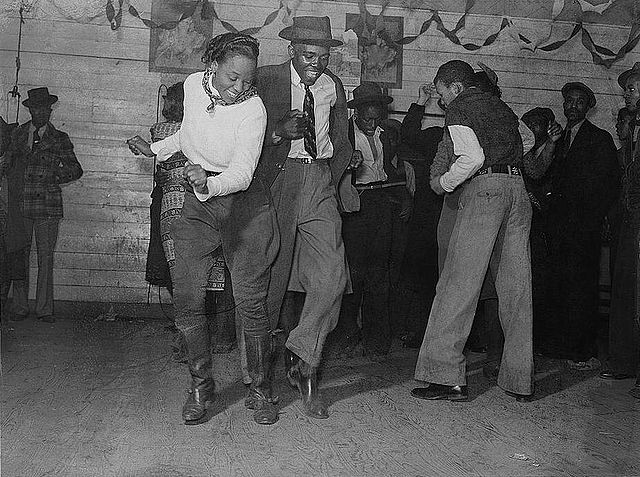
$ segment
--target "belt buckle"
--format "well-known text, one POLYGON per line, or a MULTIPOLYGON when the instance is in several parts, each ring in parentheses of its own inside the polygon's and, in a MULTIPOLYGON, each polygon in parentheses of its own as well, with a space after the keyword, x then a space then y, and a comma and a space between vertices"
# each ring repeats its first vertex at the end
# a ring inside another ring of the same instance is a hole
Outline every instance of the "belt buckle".
POLYGON ((303 157, 299 159, 302 164, 311 164, 315 161, 312 158, 308 157, 303 157))

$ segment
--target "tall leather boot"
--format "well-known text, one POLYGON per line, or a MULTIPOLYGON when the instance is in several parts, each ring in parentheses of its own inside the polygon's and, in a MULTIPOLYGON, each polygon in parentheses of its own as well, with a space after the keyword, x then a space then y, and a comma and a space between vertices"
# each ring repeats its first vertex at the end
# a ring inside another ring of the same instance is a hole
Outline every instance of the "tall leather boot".
POLYGON ((300 394, 304 411, 307 416, 317 419, 325 419, 329 417, 327 407, 320 399, 318 389, 318 384, 317 369, 313 367, 298 357, 298 361, 291 369, 288 374, 289 380, 295 382, 300 394))
POLYGON ((246 350, 247 356, 248 370, 252 381, 249 388, 248 394, 245 400, 245 406, 250 409, 254 410, 253 418, 256 423, 264 425, 271 425, 278 421, 278 410, 277 406, 278 398, 272 394, 273 367, 274 352, 271 334, 267 334, 263 336, 250 336, 245 333, 246 350))
POLYGON ((207 413, 207 407, 214 399, 214 392, 215 386, 212 374, 212 361, 210 355, 206 355, 189 361, 189 369, 192 380, 189 395, 182 409, 182 416, 186 425, 194 425, 203 423, 207 413))

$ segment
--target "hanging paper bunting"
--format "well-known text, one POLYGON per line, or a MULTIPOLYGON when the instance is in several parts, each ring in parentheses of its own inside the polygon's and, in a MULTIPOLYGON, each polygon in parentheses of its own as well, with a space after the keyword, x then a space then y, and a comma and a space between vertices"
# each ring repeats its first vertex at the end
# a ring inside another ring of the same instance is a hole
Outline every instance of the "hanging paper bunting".
POLYGON ((107 18, 110 23, 112 30, 117 30, 120 26, 122 18, 122 10, 123 0, 118 0, 119 4, 117 13, 113 4, 113 0, 108 0, 105 7, 106 13, 107 18))
MULTIPOLYGON (((481 44, 463 43, 458 34, 465 26, 467 16, 475 4, 475 0, 466 0, 464 11, 453 29, 447 29, 437 10, 431 10, 432 14, 430 18, 424 21, 418 33, 396 40, 399 45, 409 45, 429 29, 432 23, 436 23, 436 28, 450 41, 469 51, 474 51, 493 44, 503 30, 508 29, 510 35, 524 48, 532 51, 539 50, 550 52, 562 47, 579 33, 581 33, 582 44, 591 53, 594 63, 610 68, 612 64, 621 59, 634 48, 640 40, 640 18, 634 21, 627 41, 616 53, 605 47, 596 44, 582 23, 577 23, 568 37, 543 46, 539 46, 551 36, 551 29, 533 40, 519 31, 512 21, 504 16, 497 31, 488 36, 481 44)), ((193 15, 198 4, 202 3, 201 14, 203 19, 216 19, 227 31, 234 32, 240 31, 230 23, 220 19, 212 3, 207 0, 187 3, 179 19, 158 24, 149 19, 143 19, 134 5, 129 5, 128 12, 150 28, 173 29, 182 21, 193 15)), ((358 37, 367 38, 377 23, 383 20, 383 13, 389 4, 389 0, 383 0, 381 13, 375 17, 367 11, 366 0, 358 0, 361 20, 352 28, 358 37)), ((278 9, 267 15, 262 25, 244 29, 242 33, 254 35, 277 19, 281 10, 283 13, 282 22, 288 25, 301 0, 281 0, 278 9)), ((117 11, 113 0, 107 0, 105 7, 106 15, 114 31, 121 25, 123 0, 117 0, 118 4, 117 11)), ((616 1, 610 0, 605 4, 594 5, 586 0, 572 0, 579 3, 582 12, 590 12, 603 15, 616 1)), ((554 0, 552 11, 552 21, 557 18, 565 8, 566 0, 554 0)))
POLYGON ((552 10, 552 19, 555 20, 560 14, 564 8, 565 4, 565 0, 554 0, 554 2, 552 10))
POLYGON ((608 2, 604 4, 594 5, 585 0, 577 0, 583 12, 593 12, 601 15, 613 4, 613 0, 609 0, 608 2))

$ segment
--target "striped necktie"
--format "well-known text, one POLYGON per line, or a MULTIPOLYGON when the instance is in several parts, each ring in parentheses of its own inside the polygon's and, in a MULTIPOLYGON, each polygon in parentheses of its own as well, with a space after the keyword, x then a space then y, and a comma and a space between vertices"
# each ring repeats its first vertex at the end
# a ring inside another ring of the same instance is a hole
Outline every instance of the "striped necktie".
POLYGON ((316 140, 315 123, 314 102, 314 98, 309 86, 305 84, 305 95, 303 105, 303 112, 307 120, 307 125, 303 134, 304 144, 304 148, 314 160, 317 158, 317 149, 316 140))

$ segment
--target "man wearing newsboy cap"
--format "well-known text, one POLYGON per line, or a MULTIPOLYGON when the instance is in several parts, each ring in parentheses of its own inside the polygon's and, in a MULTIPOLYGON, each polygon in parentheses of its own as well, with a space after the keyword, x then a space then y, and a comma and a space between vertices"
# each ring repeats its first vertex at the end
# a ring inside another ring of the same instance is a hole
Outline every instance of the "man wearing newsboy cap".
MULTIPOLYGON (((9 206, 20 210, 22 214, 15 219, 21 221, 29 245, 35 233, 38 259, 38 274, 36 292, 35 315, 38 320, 49 323, 55 321, 53 310, 53 261, 59 223, 63 216, 63 208, 60 184, 74 181, 82 176, 83 171, 75 156, 72 144, 67 134, 56 129, 50 122, 52 106, 59 98, 51 94, 45 86, 28 90, 28 97, 23 103, 28 109, 32 120, 19 126, 13 131, 10 144, 7 151, 9 206)), ((29 246, 27 246, 26 257, 26 280, 13 280, 13 298, 10 318, 15 321, 26 319, 29 313, 28 292, 29 246)), ((14 228, 8 223, 8 229, 14 228)))
POLYGON ((336 325, 347 280, 339 205, 345 210, 355 210, 358 206, 356 191, 348 184, 336 194, 337 184, 351 160, 352 149, 347 136, 347 114, 345 93, 341 81, 327 69, 331 47, 340 46, 342 42, 332 37, 329 17, 300 16, 293 19, 293 24, 280 32, 280 37, 289 41, 288 52, 290 60, 282 64, 259 67, 256 84, 269 116, 262 154, 256 175, 270 185, 279 223, 281 240, 280 251, 273 268, 268 303, 274 330, 281 315, 280 327, 289 332, 285 353, 288 380, 299 389, 305 413, 312 418, 328 418, 327 409, 318 397, 316 372, 327 335, 336 325), (297 297, 301 310, 298 323, 290 319, 292 315, 280 312, 287 309, 293 297, 297 297))
POLYGON ((550 323, 556 328, 547 335, 550 339, 543 347, 543 352, 553 357, 566 359, 569 366, 574 369, 584 371, 599 368, 596 342, 598 322, 598 282, 602 221, 618 195, 619 185, 619 176, 616 147, 610 134, 586 119, 587 112, 596 105, 596 97, 588 86, 580 82, 569 82, 562 87, 563 108, 567 121, 562 137, 557 144, 551 169, 552 185, 549 212, 551 261, 550 292, 552 298, 550 323))

